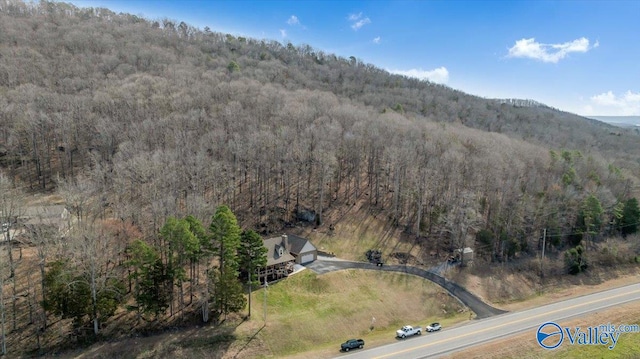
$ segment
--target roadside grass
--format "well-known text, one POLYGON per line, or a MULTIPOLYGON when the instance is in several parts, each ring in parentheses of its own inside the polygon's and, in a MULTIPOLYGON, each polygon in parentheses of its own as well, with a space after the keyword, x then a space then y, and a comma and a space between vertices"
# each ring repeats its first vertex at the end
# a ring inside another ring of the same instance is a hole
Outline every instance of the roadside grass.
MULTIPOLYGON (((555 358, 563 359, 584 358, 617 359, 630 359, 640 357, 640 333, 625 333, 621 335, 617 344, 614 349, 610 350, 605 346, 599 345, 570 345, 565 343, 559 348, 555 350, 547 350, 539 347, 535 341, 534 336, 536 334, 531 332, 528 345, 518 346, 512 346, 517 341, 514 339, 503 347, 511 349, 506 352, 502 351, 492 356, 489 352, 479 351, 480 355, 476 356, 463 356, 466 358, 508 358, 512 359, 555 358)), ((451 357, 460 357, 458 354, 451 357)))
MULTIPOLYGON (((558 353, 545 353, 545 357, 552 358, 595 358, 612 359, 635 358, 640 357, 640 333, 621 333, 615 348, 610 350, 607 346, 599 345, 570 345, 564 342, 558 353)), ((616 324, 640 324, 640 315, 636 315, 630 318, 628 315, 610 315, 616 318, 614 321, 606 320, 616 324)), ((601 322, 594 322, 588 325, 594 325, 601 322)), ((584 323, 583 327, 589 326, 584 323)), ((607 324, 605 321, 601 324, 607 324)))
POLYGON ((640 333, 623 333, 620 337, 618 342, 614 349, 610 350, 605 346, 579 346, 577 345, 571 346, 556 354, 551 354, 545 355, 545 357, 562 358, 592 358, 615 359, 638 358, 640 355, 640 333))
MULTIPOLYGON (((452 325, 469 317, 460 313, 461 305, 441 288, 419 277, 395 273, 348 270, 318 276, 307 269, 267 288, 267 326, 257 335, 269 350, 262 357, 276 357, 329 349, 333 352, 339 348, 339 344, 350 338, 363 338, 369 344, 381 344, 394 341, 394 331, 405 324, 424 326, 434 321, 439 321, 446 325, 452 325)), ((252 322, 263 321, 264 288, 253 293, 252 322)), ((238 331, 255 330, 255 324, 246 328, 239 327, 238 331)))
MULTIPOLYGON (((582 358, 623 359, 640 358, 640 333, 625 333, 621 334, 616 346, 611 350, 601 345, 570 345, 566 339, 558 349, 552 350, 547 350, 540 347, 535 338, 536 328, 509 338, 499 340, 455 353, 449 356, 450 359, 463 357, 469 359, 522 359, 545 358, 559 358, 563 359, 582 358)), ((580 328, 610 323, 615 325, 624 324, 640 324, 640 302, 632 302, 615 308, 597 312, 586 317, 565 321, 557 322, 561 327, 580 328)))

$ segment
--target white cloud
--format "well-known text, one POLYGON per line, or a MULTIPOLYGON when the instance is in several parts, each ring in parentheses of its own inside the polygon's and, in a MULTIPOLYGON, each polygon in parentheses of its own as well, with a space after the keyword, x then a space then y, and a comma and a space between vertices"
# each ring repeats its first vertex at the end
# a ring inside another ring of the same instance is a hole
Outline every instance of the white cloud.
POLYGON ((377 36, 379 37, 375 37, 372 41, 374 41, 372 42, 376 44, 380 44, 381 40, 381 37, 377 36))
POLYGON ((406 70, 389 70, 390 73, 392 73, 416 78, 422 80, 427 80, 435 83, 439 83, 444 84, 448 82, 449 78, 449 73, 446 67, 441 67, 431 70, 414 69, 406 70))
POLYGON ((295 25, 299 25, 300 23, 299 19, 295 15, 291 15, 291 17, 287 20, 287 24, 291 25, 291 26, 295 25))
POLYGON ((367 17, 363 17, 363 15, 361 11, 360 13, 356 14, 350 14, 348 18, 348 20, 352 23, 351 28, 355 31, 356 31, 363 27, 363 26, 371 23, 371 20, 367 17))
POLYGON ((620 100, 616 99, 616 97, 613 93, 612 91, 608 91, 608 92, 597 95, 595 95, 590 98, 595 104, 603 106, 618 106, 622 104, 620 100))
POLYGON ((591 115, 604 115, 627 116, 640 116, 640 92, 633 92, 629 90, 623 94, 618 96, 611 91, 609 91, 590 97, 590 103, 584 107, 585 113, 591 115))
POLYGON ((279 32, 280 30, 281 37, 283 37, 283 38, 287 36, 287 31, 284 29, 280 29, 279 32))
POLYGON ((362 12, 361 12, 357 14, 350 14, 348 18, 349 21, 356 21, 362 17, 362 12))
POLYGON ((358 30, 365 25, 371 23, 370 19, 368 18, 364 18, 351 25, 352 29, 353 29, 356 31, 358 30))
POLYGON ((629 91, 626 92, 624 97, 625 101, 636 103, 640 104, 640 92, 634 93, 629 90, 629 91))
POLYGON ((509 49, 508 57, 521 58, 530 58, 545 62, 555 63, 564 58, 569 54, 574 52, 581 53, 585 53, 590 50, 599 46, 599 42, 597 40, 593 46, 591 46, 588 38, 582 37, 582 38, 567 42, 558 44, 547 44, 536 42, 534 38, 517 40, 514 46, 509 49))

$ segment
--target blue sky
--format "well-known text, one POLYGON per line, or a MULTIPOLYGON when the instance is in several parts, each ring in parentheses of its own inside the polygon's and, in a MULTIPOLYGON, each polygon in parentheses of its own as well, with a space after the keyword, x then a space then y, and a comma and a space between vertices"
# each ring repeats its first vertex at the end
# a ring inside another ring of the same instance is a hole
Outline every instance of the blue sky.
POLYGON ((307 44, 316 49, 346 57, 353 56, 384 69, 441 83, 465 92, 489 98, 521 98, 532 99, 560 109, 584 115, 640 115, 640 1, 631 0, 619 1, 388 1, 379 0, 369 1, 308 0, 278 1, 220 0, 216 1, 74 0, 73 4, 82 7, 105 7, 117 12, 128 12, 150 19, 168 18, 187 23, 202 29, 206 26, 215 31, 260 39, 276 40, 282 43, 307 44))

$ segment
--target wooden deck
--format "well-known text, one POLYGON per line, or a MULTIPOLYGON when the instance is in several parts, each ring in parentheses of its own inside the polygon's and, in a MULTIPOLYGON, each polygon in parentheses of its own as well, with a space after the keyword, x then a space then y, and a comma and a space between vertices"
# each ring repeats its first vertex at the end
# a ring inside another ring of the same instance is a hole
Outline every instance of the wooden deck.
POLYGON ((258 277, 260 280, 260 282, 264 282, 265 276, 267 279, 267 281, 280 279, 286 277, 293 272, 294 268, 294 261, 282 263, 267 267, 266 269, 262 269, 258 271, 258 277))

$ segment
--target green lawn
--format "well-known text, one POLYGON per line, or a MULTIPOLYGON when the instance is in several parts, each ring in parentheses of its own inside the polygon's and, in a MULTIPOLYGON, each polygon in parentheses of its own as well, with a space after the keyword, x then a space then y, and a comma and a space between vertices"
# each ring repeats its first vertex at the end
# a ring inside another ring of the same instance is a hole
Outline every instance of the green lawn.
MULTIPOLYGON (((424 326, 433 321, 440 321, 446 326, 462 320, 468 320, 468 313, 458 313, 462 309, 459 303, 438 286, 421 278, 397 273, 348 270, 318 276, 311 271, 306 270, 278 283, 269 286, 267 296, 267 325, 258 335, 268 349, 261 357, 276 357, 316 350, 337 349, 340 343, 350 338, 363 338, 368 343, 380 344, 393 341, 395 331, 404 324, 424 326)), ((253 315, 251 321, 262 322, 264 314, 264 290, 253 292, 253 315)))

